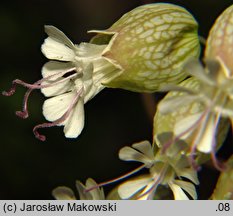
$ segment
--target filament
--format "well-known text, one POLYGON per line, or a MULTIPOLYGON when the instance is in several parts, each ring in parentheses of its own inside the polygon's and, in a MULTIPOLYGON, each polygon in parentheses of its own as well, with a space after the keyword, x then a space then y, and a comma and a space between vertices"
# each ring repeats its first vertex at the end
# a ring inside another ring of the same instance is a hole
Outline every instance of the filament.
POLYGON ((144 164, 140 166, 132 171, 129 172, 119 177, 112 180, 106 181, 102 183, 96 185, 92 187, 86 189, 85 191, 86 193, 99 187, 108 185, 124 179, 136 173, 144 168, 145 168, 146 165, 144 164))
POLYGON ((146 195, 151 193, 155 190, 156 190, 157 187, 163 179, 165 175, 168 168, 168 165, 166 164, 165 163, 162 169, 158 175, 158 177, 153 180, 155 180, 153 186, 148 190, 136 198, 139 199, 146 195))
MULTIPOLYGON (((41 85, 41 83, 45 81, 49 81, 49 79, 59 75, 60 74, 65 74, 70 72, 74 70, 75 68, 68 69, 70 70, 59 72, 57 73, 41 79, 33 84, 29 84, 24 82, 24 81, 17 79, 12 82, 12 86, 10 90, 8 91, 4 91, 1 93, 5 96, 10 96, 14 94, 16 90, 16 84, 21 85, 27 88, 28 88, 24 96, 23 105, 22 111, 16 111, 16 115, 24 119, 28 117, 28 99, 31 93, 34 89, 38 89, 51 87, 55 85, 59 84, 76 76, 78 74, 76 73, 71 75, 61 80, 57 81, 53 81, 53 83, 44 85, 41 85)), ((58 78, 60 78, 59 76, 58 78)))
POLYGON ((80 96, 83 91, 83 88, 81 88, 75 95, 75 96, 72 101, 67 110, 61 117, 53 122, 49 123, 50 122, 43 123, 38 125, 33 128, 33 132, 36 138, 37 138, 42 141, 45 141, 46 139, 46 137, 38 132, 38 129, 43 128, 56 126, 56 125, 60 124, 66 120, 69 116, 74 107, 78 101, 80 96))

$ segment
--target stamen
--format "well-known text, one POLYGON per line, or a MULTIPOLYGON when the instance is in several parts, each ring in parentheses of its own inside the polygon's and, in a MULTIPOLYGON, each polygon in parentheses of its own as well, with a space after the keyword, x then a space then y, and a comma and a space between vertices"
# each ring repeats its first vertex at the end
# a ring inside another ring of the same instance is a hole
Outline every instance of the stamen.
POLYGON ((12 82, 12 86, 9 91, 4 91, 1 93, 5 96, 10 96, 14 94, 16 89, 16 85, 18 84, 30 89, 39 89, 44 88, 51 87, 55 85, 63 82, 77 75, 77 73, 73 74, 73 73, 69 76, 64 79, 58 81, 50 84, 45 85, 41 85, 41 83, 48 80, 53 77, 63 73, 65 74, 73 71, 76 68, 73 68, 66 71, 63 71, 49 76, 41 79, 33 84, 30 84, 18 79, 17 79, 12 82))
POLYGON ((28 105, 28 100, 29 96, 32 91, 32 89, 28 89, 25 94, 24 97, 23 103, 23 107, 22 111, 16 111, 16 115, 21 118, 25 119, 29 116, 28 112, 28 108, 27 103, 28 105))
POLYGON ((226 165, 222 163, 218 160, 214 151, 211 152, 211 157, 215 168, 221 172, 225 171, 227 167, 226 166, 226 165))
POLYGON ((11 96, 15 93, 16 89, 16 86, 15 79, 12 83, 12 88, 11 86, 10 90, 6 91, 4 91, 3 90, 2 95, 7 96, 11 96))
POLYGON ((171 144, 175 143, 179 140, 185 135, 195 129, 196 129, 196 127, 200 124, 206 113, 205 111, 194 124, 178 135, 174 137, 176 138, 172 138, 165 143, 162 148, 162 154, 164 154, 167 149, 171 146, 171 144))
POLYGON ((169 165, 165 164, 164 165, 162 169, 158 175, 158 177, 153 179, 155 180, 153 186, 148 190, 136 198, 139 199, 146 195, 151 193, 156 190, 156 189, 160 183, 163 179, 166 173, 168 166, 169 165))
MULTIPOLYGON (((217 158, 216 155, 216 140, 214 137, 212 137, 211 156, 213 163, 215 167, 215 168, 221 172, 225 170, 226 168, 225 164, 220 163, 217 158)), ((218 113, 215 119, 214 128, 214 134, 218 133, 217 132, 218 126, 221 116, 221 111, 219 112, 218 113)))
POLYGON ((46 139, 46 137, 45 136, 40 134, 37 130, 41 128, 44 128, 56 126, 59 124, 60 124, 66 120, 69 116, 74 107, 78 101, 78 100, 80 96, 83 91, 83 88, 81 88, 77 93, 69 106, 66 112, 58 119, 53 122, 49 123, 50 122, 40 124, 38 125, 33 128, 33 132, 36 138, 37 138, 42 141, 45 141, 46 139))
POLYGON ((145 168, 145 164, 142 165, 132 171, 129 172, 119 177, 112 180, 106 181, 96 185, 92 187, 88 188, 84 191, 86 193, 91 191, 92 190, 99 188, 99 187, 108 185, 124 179, 136 173, 144 168, 145 168))
POLYGON ((12 82, 12 86, 10 90, 8 91, 4 91, 1 93, 5 96, 11 96, 15 93, 16 89, 16 85, 18 84, 23 86, 29 88, 25 94, 24 97, 23 103, 23 107, 22 111, 16 111, 16 115, 24 119, 28 117, 28 99, 31 93, 34 89, 39 89, 44 88, 51 87, 55 85, 59 84, 67 80, 72 78, 77 75, 77 71, 74 75, 73 73, 61 80, 57 81, 53 80, 53 83, 45 85, 41 85, 42 82, 47 81, 55 76, 57 76, 60 74, 66 74, 74 71, 75 68, 68 69, 70 70, 59 72, 57 73, 41 79, 33 84, 29 84, 24 82, 24 81, 17 79, 12 82))
POLYGON ((201 116, 201 118, 197 121, 199 122, 196 126, 196 127, 200 124, 201 124, 200 129, 196 132, 197 134, 193 141, 191 146, 190 149, 190 154, 189 161, 193 168, 197 171, 199 171, 201 167, 197 165, 197 164, 194 157, 197 154, 195 154, 197 146, 203 134, 203 130, 205 130, 205 126, 204 122, 202 122, 205 117, 206 122, 207 121, 210 113, 210 107, 208 107, 203 113, 201 116))

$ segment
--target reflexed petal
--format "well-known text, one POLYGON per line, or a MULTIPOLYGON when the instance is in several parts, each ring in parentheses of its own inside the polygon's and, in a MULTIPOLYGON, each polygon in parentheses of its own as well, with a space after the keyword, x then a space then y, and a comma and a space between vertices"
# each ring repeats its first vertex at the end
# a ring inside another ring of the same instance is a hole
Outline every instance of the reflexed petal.
MULTIPOLYGON (((198 114, 189 115, 188 117, 184 118, 181 120, 177 122, 176 123, 174 127, 174 131, 175 135, 179 136, 179 135, 183 133, 190 128, 190 131, 184 134, 181 138, 184 139, 188 137, 193 131, 192 128, 195 124, 196 123, 198 122, 202 114, 203 113, 196 113, 198 114)), ((195 129, 194 127, 193 129, 195 129)))
POLYGON ((128 161, 136 161, 144 163, 146 166, 150 166, 153 162, 153 160, 152 160, 143 154, 136 150, 130 147, 127 146, 120 149, 119 153, 119 157, 121 160, 128 161))
POLYGON ((108 45, 99 45, 97 46, 96 44, 88 43, 83 42, 85 43, 80 43, 78 46, 78 51, 77 49, 78 56, 82 57, 95 58, 100 56, 103 51, 107 46, 108 45))
POLYGON ((55 188, 52 192, 53 197, 58 200, 76 200, 76 198, 73 192, 70 188, 63 186, 55 188))
POLYGON ((197 199, 197 195, 195 187, 192 183, 180 180, 174 180, 174 183, 178 185, 179 186, 184 190, 195 200, 197 199))
POLYGON ((58 74, 58 76, 54 76, 48 79, 51 80, 55 80, 59 77, 63 76, 66 72, 72 69, 72 68, 76 69, 75 68, 73 64, 74 63, 68 62, 62 62, 54 61, 50 61, 46 63, 45 63, 43 67, 42 68, 42 74, 43 78, 45 78, 55 74, 58 74), (62 72, 63 72, 65 73, 61 73, 62 72))
POLYGON ((187 196, 181 188, 181 187, 173 183, 169 183, 169 185, 173 193, 175 201, 176 200, 189 200, 189 198, 187 196))
POLYGON ((73 61, 75 57, 75 53, 73 49, 71 49, 67 46, 66 45, 59 42, 58 42, 52 38, 48 37, 44 42, 41 47, 41 50, 44 55, 49 59, 64 61, 73 61))
MULTIPOLYGON (((92 199, 95 200, 104 200, 105 198, 103 190, 103 188, 99 188, 99 187, 95 189, 94 189, 87 193, 90 193, 92 195, 92 199)), ((94 186, 97 186, 97 184, 93 179, 89 178, 88 178, 86 182, 86 189, 90 188, 94 186)))
MULTIPOLYGON (((41 91, 46 97, 49 97, 59 95, 67 92, 72 90, 73 86, 73 83, 69 80, 65 80, 67 81, 62 81, 62 82, 57 84, 50 87, 42 88, 41 91)), ((41 85, 46 85, 51 84, 54 82, 49 82, 45 81, 41 83, 43 84, 41 85)), ((58 79, 57 80, 57 81, 61 80, 64 78, 60 78, 58 79)))
POLYGON ((132 180, 127 181, 119 186, 118 189, 119 196, 123 199, 127 199, 129 198, 139 191, 145 187, 150 183, 153 181, 150 177, 143 177, 143 178, 132 180))
POLYGON ((152 180, 140 193, 139 198, 136 200, 152 200, 153 198, 158 185, 155 187, 154 183, 155 184, 152 180))
POLYGON ((77 138, 80 134, 83 129, 84 125, 84 104, 82 99, 81 97, 73 109, 68 118, 67 121, 64 122, 65 125, 64 130, 65 136, 68 138, 77 138))
MULTIPOLYGON (((43 80, 42 85, 54 84, 52 83, 60 81, 65 78, 61 77, 68 72, 66 71, 70 71, 75 68, 72 63, 68 62, 69 63, 54 61, 50 61, 44 65, 42 69, 42 74, 43 78, 49 78, 44 81, 43 80)), ((55 96, 70 91, 72 88, 72 83, 68 80, 57 84, 52 85, 54 86, 43 88, 41 88, 41 92, 47 97, 55 96)))
POLYGON ((86 188, 87 187, 83 185, 82 182, 78 181, 76 181, 76 187, 78 191, 80 200, 91 200, 93 199, 92 195, 88 192, 87 193, 85 192, 86 188))
POLYGON ((64 94, 50 98, 46 100, 45 101, 43 105, 43 114, 48 121, 54 121, 60 118, 67 110, 75 94, 74 92, 70 92, 65 94, 64 94))
POLYGON ((197 95, 183 95, 181 96, 171 97, 161 100, 161 102, 159 103, 157 108, 160 113, 163 114, 167 114, 173 112, 177 109, 181 108, 181 107, 189 104, 199 99, 199 96, 197 95))
POLYGON ((198 141, 197 148, 200 152, 209 153, 211 152, 212 148, 212 144, 215 138, 215 127, 216 129, 215 120, 215 115, 211 114, 208 114, 210 115, 206 117, 207 119, 202 123, 201 127, 197 136, 199 136, 199 132, 200 134, 200 138, 198 141))
POLYGON ((48 35, 50 37, 56 40, 61 43, 66 45, 72 49, 73 49, 74 45, 64 33, 57 28, 53 26, 49 25, 45 25, 45 31, 48 35))
POLYGON ((149 141, 142 141, 137 143, 136 143, 132 145, 132 147, 143 153, 143 154, 149 158, 151 158, 153 161, 154 157, 154 154, 152 146, 149 141))
POLYGON ((199 181, 197 176, 197 172, 191 168, 183 168, 183 169, 179 171, 179 170, 176 171, 178 176, 184 177, 188 179, 197 185, 199 184, 199 181))

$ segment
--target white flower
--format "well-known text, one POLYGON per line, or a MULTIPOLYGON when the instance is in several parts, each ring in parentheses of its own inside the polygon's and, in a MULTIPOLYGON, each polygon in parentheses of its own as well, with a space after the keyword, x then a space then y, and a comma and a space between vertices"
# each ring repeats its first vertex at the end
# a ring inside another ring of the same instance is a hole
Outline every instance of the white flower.
POLYGON ((206 59, 206 69, 196 60, 192 60, 188 62, 185 68, 187 72, 198 80, 199 84, 198 90, 179 86, 168 87, 167 89, 174 91, 183 92, 183 94, 174 97, 170 97, 161 101, 157 110, 163 114, 167 114, 172 112, 176 112, 184 106, 193 103, 198 103, 203 108, 197 113, 189 115, 175 123, 174 132, 179 138, 185 139, 186 138, 195 132, 196 134, 192 144, 193 149, 197 148, 200 151, 206 153, 214 152, 216 144, 216 138, 217 128, 221 117, 229 118, 233 123, 233 81, 229 71, 219 57, 215 60, 206 59))
MULTIPOLYGON (((105 200, 105 196, 104 193, 103 188, 101 188, 97 187, 97 184, 93 179, 89 178, 86 181, 86 185, 82 184, 80 181, 76 181, 76 187, 78 191, 80 200, 105 200), (87 189, 92 187, 96 187, 96 188, 91 190, 88 192, 86 192, 87 189)), ((76 198, 73 191, 69 188, 64 186, 61 186, 56 188, 52 191, 52 195, 58 200, 76 200, 76 198)))
POLYGON ((45 100, 43 107, 43 114, 47 120, 51 122, 37 125, 33 130, 36 137, 44 142, 45 136, 38 133, 39 128, 49 127, 59 125, 64 126, 64 132, 66 137, 71 138, 75 138, 79 136, 84 126, 84 104, 91 99, 102 90, 104 89, 104 85, 102 83, 108 82, 121 74, 122 70, 108 59, 103 56, 105 50, 108 50, 110 45, 99 45, 88 43, 82 43, 78 45, 74 45, 66 36, 63 32, 52 26, 45 26, 45 30, 48 35, 41 48, 44 55, 51 60, 43 66, 42 71, 43 80, 42 79, 31 85, 19 80, 14 80, 13 85, 9 92, 3 92, 3 94, 8 96, 12 95, 15 91, 16 84, 20 84, 28 88, 28 90, 25 95, 24 102, 23 111, 18 111, 17 115, 23 118, 28 117, 27 105, 28 97, 33 89, 41 89, 41 92, 50 99, 45 100))
MULTIPOLYGON (((155 193, 158 185, 168 185, 173 192, 174 198, 178 200, 182 199, 188 199, 188 198, 184 191, 185 191, 194 199, 198 198, 196 192, 194 185, 190 182, 185 181, 181 179, 183 177, 191 181, 196 184, 199 184, 196 171, 189 167, 188 162, 187 156, 182 153, 186 146, 184 143, 176 143, 170 147, 169 151, 165 152, 165 154, 161 154, 161 149, 159 150, 152 147, 148 141, 144 141, 132 145, 133 148, 129 147, 124 147, 120 150, 119 154, 119 158, 123 160, 130 161, 138 161, 144 163, 149 170, 149 174, 136 177, 133 180, 129 180, 123 183, 118 187, 118 191, 119 195, 122 199, 128 199, 133 197, 137 199, 153 199, 155 193), (179 179, 175 179, 178 177, 179 179)), ((171 135, 165 134, 167 139, 171 135)))

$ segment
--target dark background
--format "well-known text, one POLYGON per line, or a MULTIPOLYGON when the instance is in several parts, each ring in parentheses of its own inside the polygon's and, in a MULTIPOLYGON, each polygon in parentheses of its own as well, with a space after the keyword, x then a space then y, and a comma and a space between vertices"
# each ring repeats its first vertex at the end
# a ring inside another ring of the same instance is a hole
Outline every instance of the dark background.
MULTIPOLYGON (((30 118, 23 120, 14 115, 15 110, 20 110, 25 89, 19 86, 15 95, 9 98, 0 96, 1 115, 0 154, 0 199, 52 199, 51 190, 60 185, 65 185, 75 189, 75 179, 84 181, 90 176, 99 182, 107 180, 129 171, 134 166, 118 159, 117 152, 122 146, 129 145, 134 142, 152 138, 152 120, 146 109, 145 103, 141 94, 115 89, 106 89, 99 94, 85 106, 86 121, 84 130, 79 138, 74 140, 66 139, 63 134, 63 128, 57 127, 41 130, 47 137, 47 141, 43 143, 36 139, 32 132, 33 126, 44 121, 41 109, 44 99, 40 91, 35 91, 29 101, 30 118)), ((0 2, 0 73, 1 79, 0 91, 9 89, 12 80, 16 78, 32 83, 41 78, 40 69, 47 60, 40 52, 40 47, 46 37, 43 27, 46 23, 60 28, 74 43, 90 40, 90 35, 86 34, 86 30, 107 28, 128 11, 140 5, 157 1, 129 0, 29 0, 12 1, 0 2)), ((193 14, 200 24, 200 35, 206 37, 215 18, 228 6, 233 3, 232 0, 179 0, 175 1, 164 1, 178 4, 185 7, 193 14)), ((206 167, 200 174, 200 179, 205 179, 199 190, 199 199, 207 199, 211 193, 218 173, 206 167)))

